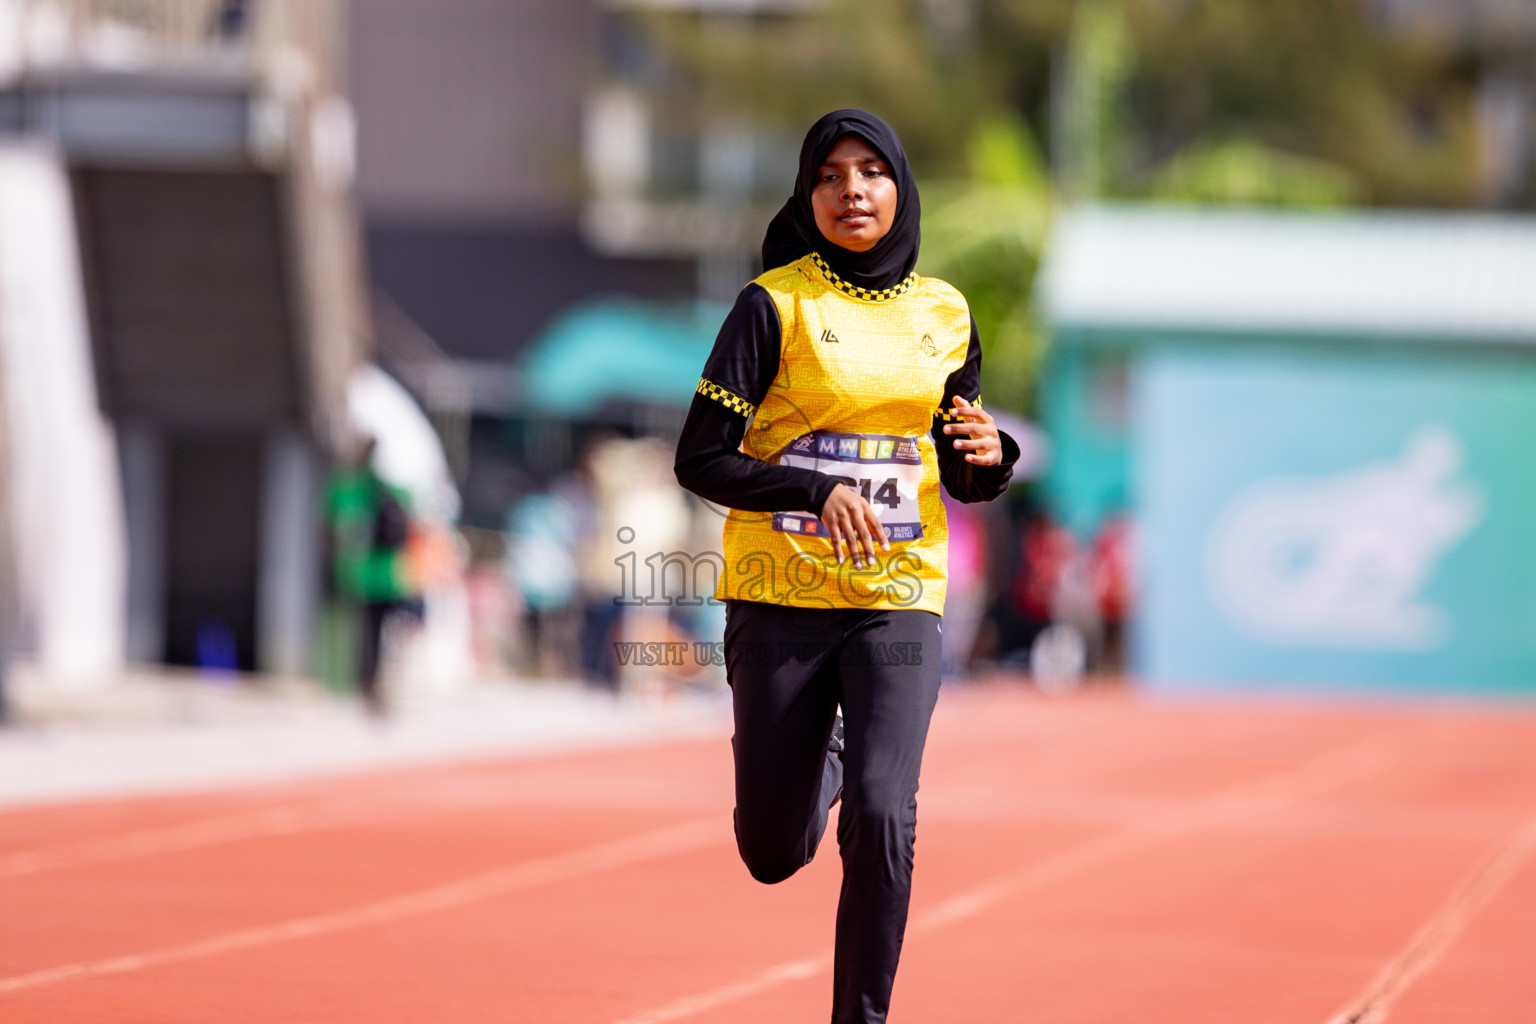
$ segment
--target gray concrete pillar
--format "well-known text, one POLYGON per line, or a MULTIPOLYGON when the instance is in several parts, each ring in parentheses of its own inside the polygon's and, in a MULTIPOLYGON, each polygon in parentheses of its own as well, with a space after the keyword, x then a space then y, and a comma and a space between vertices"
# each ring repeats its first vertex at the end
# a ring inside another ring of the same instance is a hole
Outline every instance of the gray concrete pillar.
POLYGON ((258 588, 258 637, 257 664, 261 671, 283 675, 303 675, 311 672, 318 611, 321 570, 319 468, 315 452, 298 431, 286 430, 269 433, 265 445, 258 588))
POLYGON ((127 562, 127 595, 126 654, 129 662, 158 663, 164 659, 166 642, 166 474, 164 437, 159 429, 145 423, 125 422, 119 425, 118 441, 122 470, 127 562))

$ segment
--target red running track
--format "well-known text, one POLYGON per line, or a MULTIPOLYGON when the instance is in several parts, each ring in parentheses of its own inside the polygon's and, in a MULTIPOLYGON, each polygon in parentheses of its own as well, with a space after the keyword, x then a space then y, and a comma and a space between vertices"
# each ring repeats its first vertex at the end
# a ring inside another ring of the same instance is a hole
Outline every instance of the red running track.
MULTIPOLYGON (((913 912, 891 1022, 1070 1022, 1502 1024, 1536 1018, 1536 713, 1529 708, 1430 708, 1158 703, 1112 694, 1049 702, 1007 687, 946 692, 936 717, 923 777, 913 912)), ((15 809, 0 814, 0 1019, 8 1024, 94 1022, 412 1022, 783 1024, 826 1020, 838 862, 830 840, 813 866, 779 887, 751 882, 730 841, 730 754, 724 738, 522 760, 502 760, 180 796, 15 809)))

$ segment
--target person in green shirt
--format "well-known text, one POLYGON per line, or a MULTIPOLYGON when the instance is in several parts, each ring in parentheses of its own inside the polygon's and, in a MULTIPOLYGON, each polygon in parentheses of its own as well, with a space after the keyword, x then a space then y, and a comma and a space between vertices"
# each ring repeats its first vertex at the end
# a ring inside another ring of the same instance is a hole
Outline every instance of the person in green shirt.
POLYGON ((343 463, 334 470, 327 487, 325 505, 330 547, 330 585, 334 597, 355 623, 356 646, 352 677, 369 710, 377 714, 386 710, 377 679, 383 629, 388 618, 402 612, 420 612, 420 595, 409 556, 411 525, 408 493, 381 479, 372 462, 377 442, 367 438, 355 463, 343 463))

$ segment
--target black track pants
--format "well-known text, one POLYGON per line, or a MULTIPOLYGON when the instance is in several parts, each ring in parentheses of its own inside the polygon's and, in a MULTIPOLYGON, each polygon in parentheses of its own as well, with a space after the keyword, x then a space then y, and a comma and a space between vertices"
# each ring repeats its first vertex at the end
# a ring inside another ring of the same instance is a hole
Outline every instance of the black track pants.
POLYGON ((735 827, 740 854, 754 877, 769 884, 785 879, 811 861, 826 827, 829 806, 840 784, 844 789, 836 832, 845 871, 836 922, 833 1024, 877 1024, 885 1021, 908 913, 916 818, 916 793, 923 749, 940 682, 940 617, 921 610, 808 609, 728 600, 724 648, 734 705, 735 827), (838 703, 845 717, 845 751, 839 760, 826 749, 838 703))

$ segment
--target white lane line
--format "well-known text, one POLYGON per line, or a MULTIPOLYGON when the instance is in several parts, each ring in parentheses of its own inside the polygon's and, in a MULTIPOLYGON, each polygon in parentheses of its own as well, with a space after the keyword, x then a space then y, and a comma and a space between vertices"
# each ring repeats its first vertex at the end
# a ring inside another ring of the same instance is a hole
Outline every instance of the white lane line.
MULTIPOLYGON (((910 938, 970 920, 1004 902, 1181 833, 1273 809, 1364 776, 1380 773, 1391 766, 1394 756, 1415 747, 1412 727, 1390 729, 1333 749, 1297 765, 1228 788, 1171 811, 1156 813, 1117 831, 991 879, 948 898, 912 917, 906 932, 910 938)), ((665 1024, 761 993, 780 984, 810 977, 832 968, 832 954, 825 952, 801 959, 788 961, 738 981, 683 997, 655 1009, 617 1020, 614 1024, 665 1024)))
POLYGON ((252 840, 403 820, 413 817, 477 809, 547 803, 594 808, 623 807, 683 813, 698 806, 698 802, 659 798, 655 787, 638 782, 617 793, 613 782, 527 772, 508 777, 480 779, 452 779, 420 784, 361 797, 327 797, 234 814, 214 816, 174 825, 130 831, 0 854, 0 879, 118 860, 187 851, 252 840))
POLYGON ((404 813, 400 809, 354 803, 329 805, 292 805, 197 820, 183 824, 144 829, 14 852, 0 856, 0 878, 35 874, 44 871, 164 853, 192 850, 228 843, 373 822, 404 813))
MULTIPOLYGON (((422 815, 472 809, 556 802, 567 807, 632 807, 665 812, 686 812, 694 804, 671 797, 639 779, 615 793, 615 780, 573 776, 539 767, 510 772, 475 770, 467 774, 403 786, 363 797, 323 797, 244 813, 217 816, 165 827, 144 829, 0 854, 0 879, 126 859, 202 849, 233 843, 402 820, 422 815)), ((1074 816, 1125 818, 1118 801, 1085 795, 1064 801, 1074 816)), ((1177 801, 1165 800, 1131 802, 1122 809, 1164 808, 1177 801)), ((928 806, 929 821, 954 816, 941 803, 928 806)), ((1255 785, 1267 785, 1287 774, 1283 772, 1255 785)), ((1297 770, 1316 771, 1318 766, 1310 763, 1297 770)), ((1359 756, 1346 747, 1344 756, 1359 756)), ((1007 803, 1008 796, 990 812, 1007 803)))
POLYGON ((1532 819, 1475 868, 1456 888, 1441 909, 1423 926, 1404 950, 1384 967, 1362 994, 1329 1020, 1329 1024, 1378 1024, 1386 1020, 1397 1000, 1423 973, 1432 967, 1459 936, 1470 921, 1526 863, 1536 851, 1536 819, 1532 819))
POLYGON ((746 999, 786 982, 812 977, 831 968, 833 956, 829 950, 817 955, 776 965, 743 980, 684 997, 666 1005, 631 1017, 624 1018, 616 1024, 660 1024, 696 1015, 718 1006, 746 999))
MULTIPOLYGON (((1128 852, 1153 839, 1152 829, 1133 828, 1078 846, 1017 871, 998 876, 943 901, 912 918, 905 935, 910 938, 976 917, 994 906, 1030 890, 1128 852)), ((833 953, 826 951, 806 958, 784 962, 747 978, 698 993, 687 995, 663 1006, 614 1022, 618 1024, 659 1024, 688 1018, 722 1005, 754 996, 783 983, 811 977, 832 968, 833 953)))
POLYGON ((297 918, 210 937, 199 941, 92 962, 70 964, 0 979, 0 995, 68 980, 117 974, 204 958, 443 911, 540 885, 658 859, 728 840, 730 832, 717 816, 676 825, 474 876, 450 883, 329 913, 297 918))

